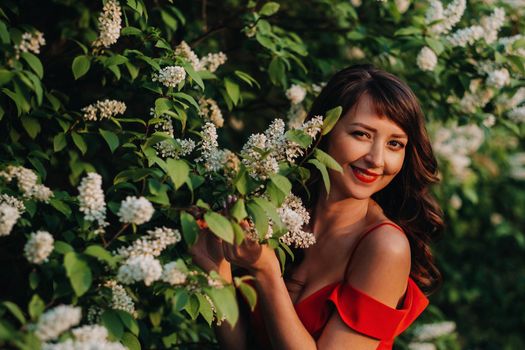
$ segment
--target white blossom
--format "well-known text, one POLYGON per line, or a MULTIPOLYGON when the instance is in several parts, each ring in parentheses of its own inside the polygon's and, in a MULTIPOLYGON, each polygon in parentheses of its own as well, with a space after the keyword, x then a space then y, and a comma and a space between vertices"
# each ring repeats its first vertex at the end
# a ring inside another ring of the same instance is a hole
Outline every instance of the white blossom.
POLYGON ((504 221, 504 217, 501 214, 497 213, 492 213, 490 217, 491 224, 495 226, 499 225, 500 224, 504 221))
POLYGON ((505 68, 501 68, 490 72, 487 78, 487 85, 492 86, 496 88, 501 88, 509 84, 510 82, 510 75, 509 71, 505 68))
POLYGON ((201 70, 201 63, 199 58, 195 53, 184 40, 176 47, 175 52, 175 56, 180 56, 186 59, 192 66, 195 71, 197 71, 201 70))
POLYGON ((362 0, 350 0, 350 3, 355 7, 360 7, 362 4, 362 0))
POLYGON ((183 67, 179 66, 168 66, 161 69, 158 73, 154 73, 152 77, 152 81, 157 81, 161 83, 167 87, 177 87, 178 84, 185 80, 186 76, 186 72, 183 67))
POLYGON ((525 57, 525 48, 521 47, 516 48, 514 47, 514 43, 525 38, 525 36, 520 34, 519 34, 509 37, 503 37, 498 40, 497 44, 503 46, 505 50, 505 53, 509 55, 515 55, 523 57, 525 57))
POLYGON ((118 38, 120 37, 121 23, 121 9, 117 1, 113 0, 108 0, 103 7, 102 12, 98 19, 99 23, 98 25, 100 33, 98 38, 91 44, 95 47, 108 47, 117 42, 118 38))
POLYGON ((222 113, 216 101, 210 98, 201 98, 199 101, 199 115, 205 119, 211 121, 218 128, 222 127, 224 123, 224 119, 223 118, 222 113))
POLYGON ((4 236, 9 235, 12 229, 20 216, 19 210, 15 207, 7 203, 0 203, 0 236, 4 236))
POLYGON ((138 225, 142 224, 149 221, 154 213, 154 209, 150 201, 143 197, 128 196, 126 199, 121 202, 120 208, 117 214, 120 218, 120 222, 126 223, 130 223, 138 225))
POLYGON ((105 327, 98 325, 87 325, 85 326, 79 327, 72 330, 73 336, 74 339, 68 339, 61 343, 44 343, 42 349, 45 350, 124 350, 127 348, 117 342, 109 342, 107 338, 108 334, 107 330, 105 327))
POLYGON ((24 248, 24 254, 28 261, 35 264, 40 264, 47 261, 49 256, 54 248, 54 241, 53 237, 49 232, 40 230, 31 234, 29 239, 24 248))
POLYGON ((427 25, 436 22, 429 27, 429 32, 437 35, 448 33, 460 20, 466 8, 466 0, 454 0, 444 9, 442 2, 438 0, 431 0, 429 8, 427 9, 425 21, 427 25))
POLYGON ((35 335, 42 341, 54 340, 57 337, 62 333, 68 330, 79 323, 81 319, 81 308, 68 305, 60 305, 42 314, 36 325, 35 335))
POLYGON ((112 295, 111 308, 117 310, 121 310, 127 312, 133 316, 133 318, 137 316, 135 308, 135 304, 122 285, 118 284, 116 280, 109 280, 104 283, 104 286, 111 289, 112 295))
POLYGON ((148 286, 155 281, 159 280, 162 274, 162 267, 159 261, 150 255, 138 255, 136 256, 132 256, 126 260, 124 264, 119 267, 117 275, 117 280, 124 284, 131 284, 142 280, 146 286, 148 286))
POLYGON ((24 197, 41 201, 48 202, 51 197, 53 196, 53 192, 47 187, 43 185, 37 183, 37 176, 32 170, 25 168, 21 166, 17 166, 9 165, 4 171, 0 171, 0 177, 3 177, 7 182, 11 182, 14 179, 16 179, 19 190, 22 192, 24 197))
POLYGON ((102 189, 102 177, 98 174, 90 171, 81 181, 80 185, 78 187, 79 194, 78 198, 80 207, 79 209, 84 215, 85 220, 90 221, 97 221, 99 226, 107 226, 106 220, 106 204, 103 190, 102 189))
POLYGON ((516 180, 525 180, 525 152, 519 152, 514 154, 509 157, 509 163, 510 167, 509 172, 510 177, 516 180))
POLYGON ((418 341, 425 341, 435 339, 442 336, 450 334, 454 332, 456 328, 455 322, 451 321, 445 321, 429 324, 425 324, 416 328, 414 332, 415 336, 418 341))
POLYGON ((16 57, 18 58, 21 52, 31 52, 35 54, 40 54, 40 47, 46 44, 43 33, 38 31, 33 32, 35 33, 26 32, 22 34, 21 41, 18 45, 15 45, 15 49, 16 57))
MULTIPOLYGON (((174 128, 171 116, 165 113, 158 116, 158 120, 159 118, 161 120, 154 125, 156 131, 160 131, 165 133, 172 137, 174 137, 174 128)), ((155 109, 151 107, 150 112, 151 117, 156 117, 155 109)))
POLYGON ((454 194, 450 197, 449 202, 450 205, 453 209, 458 210, 462 207, 462 205, 463 203, 461 198, 456 194, 454 194))
POLYGON ((352 47, 347 47, 345 50, 345 57, 351 60, 360 60, 364 58, 366 56, 364 51, 360 48, 356 46, 350 46, 352 47))
POLYGON ((201 69, 207 70, 213 73, 217 70, 219 66, 223 65, 226 61, 228 57, 222 52, 218 52, 220 53, 210 53, 205 56, 206 57, 201 58, 200 65, 201 65, 201 69))
POLYGON ((411 2, 410 0, 395 0, 395 3, 397 8, 399 12, 400 13, 402 14, 406 12, 410 6, 411 2))
POLYGON ((19 212, 21 215, 25 210, 25 206, 23 201, 17 198, 4 193, 3 193, 1 194, 0 195, 0 204, 4 204, 4 203, 16 208, 19 212))
POLYGON ((484 126, 488 128, 492 128, 496 123, 496 116, 493 114, 486 114, 485 118, 482 123, 483 123, 484 126))
POLYGON ((164 249, 168 246, 176 243, 181 240, 181 235, 178 230, 165 227, 158 227, 153 230, 148 230, 146 235, 134 241, 133 244, 127 247, 118 249, 117 254, 122 257, 127 258, 135 256, 144 255, 159 256, 164 249))
POLYGON ((417 64, 420 69, 424 71, 432 71, 435 69, 438 60, 436 55, 433 50, 426 46, 422 48, 417 57, 417 64))
POLYGON ((177 262, 171 262, 163 266, 163 271, 161 279, 165 282, 169 283, 171 285, 180 285, 185 283, 187 278, 187 274, 179 268, 177 262))
POLYGON ((517 107, 508 112, 508 115, 509 119, 517 123, 525 123, 525 106, 520 106, 522 107, 517 107))
POLYGON ((489 16, 483 17, 480 22, 485 31, 484 38, 486 43, 490 44, 496 41, 498 33, 500 29, 503 25, 505 20, 505 12, 503 8, 497 8, 494 9, 493 13, 489 16))
POLYGON ((310 217, 300 198, 290 193, 286 198, 280 208, 278 208, 278 213, 281 219, 289 231, 279 238, 280 240, 287 245, 292 245, 297 248, 306 248, 316 243, 316 238, 312 233, 301 230, 305 226, 309 224, 310 217))
POLYGON ((473 26, 458 30, 450 35, 446 38, 452 46, 459 47, 466 47, 467 45, 471 45, 482 38, 483 38, 485 33, 483 27, 477 25, 473 25, 473 26))
POLYGON ((293 84, 286 92, 286 96, 290 101, 293 104, 297 104, 301 103, 304 99, 306 95, 306 91, 301 85, 293 84))
POLYGON ((287 114, 287 118, 288 122, 287 124, 288 128, 293 129, 295 129, 301 126, 306 118, 307 117, 307 113, 302 104, 298 104, 296 105, 291 105, 290 109, 287 114))
POLYGON ((85 325, 85 326, 74 328, 72 331, 75 340, 81 341, 83 342, 96 340, 99 341, 103 341, 107 339, 108 333, 106 328, 102 326, 98 325, 85 325))
POLYGON ((251 134, 241 151, 242 162, 247 168, 250 175, 257 179, 264 180, 277 173, 279 168, 277 159, 270 153, 263 155, 266 147, 267 137, 263 134, 251 134))
POLYGON ((81 110, 84 114, 83 115, 83 119, 89 121, 95 121, 104 119, 108 119, 116 116, 125 112, 127 107, 125 103, 117 100, 112 100, 107 99, 100 101, 100 100, 95 103, 82 108, 81 110))
POLYGON ((512 109, 525 102, 525 87, 520 87, 510 98, 508 94, 502 94, 498 97, 497 101, 497 105, 506 110, 512 109))
POLYGON ((37 184, 32 188, 31 197, 36 200, 44 202, 48 202, 53 195, 53 192, 47 187, 41 184, 37 184))

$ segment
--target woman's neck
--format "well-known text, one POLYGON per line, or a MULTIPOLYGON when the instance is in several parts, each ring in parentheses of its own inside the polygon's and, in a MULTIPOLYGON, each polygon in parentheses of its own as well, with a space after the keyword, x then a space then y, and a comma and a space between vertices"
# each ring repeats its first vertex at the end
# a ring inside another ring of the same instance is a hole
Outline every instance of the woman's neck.
POLYGON ((311 224, 312 230, 317 237, 319 233, 323 232, 323 234, 340 231, 338 229, 352 225, 360 221, 366 217, 368 212, 369 206, 373 204, 370 198, 359 200, 354 198, 334 199, 321 194, 317 202, 311 224))

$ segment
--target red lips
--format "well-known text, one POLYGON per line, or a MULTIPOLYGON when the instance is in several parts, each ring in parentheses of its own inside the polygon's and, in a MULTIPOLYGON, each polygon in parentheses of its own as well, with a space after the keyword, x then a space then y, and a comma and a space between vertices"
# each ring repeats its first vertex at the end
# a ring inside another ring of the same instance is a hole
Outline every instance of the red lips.
POLYGON ((352 166, 352 171, 354 175, 358 180, 363 182, 366 183, 371 183, 378 179, 380 176, 380 174, 377 174, 364 169, 352 166))

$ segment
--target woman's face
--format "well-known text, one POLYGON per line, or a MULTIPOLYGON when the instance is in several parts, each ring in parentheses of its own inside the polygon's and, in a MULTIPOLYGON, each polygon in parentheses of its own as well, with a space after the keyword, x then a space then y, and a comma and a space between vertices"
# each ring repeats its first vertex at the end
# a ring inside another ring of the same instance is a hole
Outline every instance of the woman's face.
POLYGON ((400 171, 403 165, 408 138, 405 132, 396 124, 386 116, 376 114, 370 98, 365 94, 358 100, 357 107, 344 114, 331 132, 328 142, 328 153, 343 167, 343 172, 330 171, 331 189, 330 198, 338 200, 350 197, 358 199, 366 199, 387 186, 400 171))

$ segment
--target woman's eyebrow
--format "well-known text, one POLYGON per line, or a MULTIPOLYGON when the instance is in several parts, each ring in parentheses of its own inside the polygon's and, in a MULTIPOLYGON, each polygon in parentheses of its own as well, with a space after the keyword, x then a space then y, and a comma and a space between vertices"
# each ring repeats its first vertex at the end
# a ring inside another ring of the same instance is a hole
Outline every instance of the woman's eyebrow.
MULTIPOLYGON (((378 131, 374 128, 363 123, 357 122, 356 122, 348 124, 351 125, 360 126, 372 132, 376 132, 378 131)), ((405 134, 392 134, 391 136, 395 138, 401 138, 408 139, 407 135, 405 134)))

